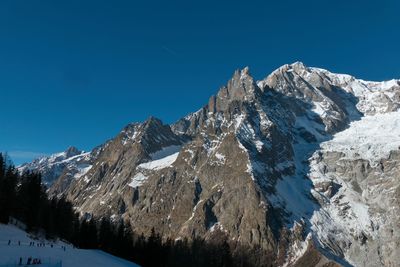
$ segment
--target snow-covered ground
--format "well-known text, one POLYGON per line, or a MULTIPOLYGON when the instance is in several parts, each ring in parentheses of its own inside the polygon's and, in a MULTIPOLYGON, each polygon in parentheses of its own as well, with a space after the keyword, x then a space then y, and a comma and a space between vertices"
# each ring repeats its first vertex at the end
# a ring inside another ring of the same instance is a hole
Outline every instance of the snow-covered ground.
POLYGON ((70 245, 60 242, 53 243, 53 249, 50 245, 51 242, 46 240, 41 241, 32 239, 22 230, 11 225, 0 224, 0 267, 7 266, 16 266, 19 262, 20 256, 23 260, 22 263, 26 264, 28 257, 40 259, 44 264, 34 266, 53 267, 57 266, 68 267, 92 267, 134 267, 138 265, 114 256, 99 250, 92 250, 78 249, 74 248, 70 245), (36 242, 44 242, 46 247, 37 247, 36 242), (28 246, 31 241, 35 241, 35 246, 28 246), (66 247, 65 252, 62 248, 62 245, 66 247), (11 240, 11 244, 7 245, 9 240, 11 240), (18 241, 20 241, 21 245, 18 245, 18 241))

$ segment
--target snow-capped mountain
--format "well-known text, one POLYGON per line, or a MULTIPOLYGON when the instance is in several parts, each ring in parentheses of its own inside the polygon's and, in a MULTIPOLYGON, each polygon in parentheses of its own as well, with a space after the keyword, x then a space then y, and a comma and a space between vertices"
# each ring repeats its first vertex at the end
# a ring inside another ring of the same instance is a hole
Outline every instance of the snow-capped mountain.
POLYGON ((54 154, 49 156, 45 156, 34 160, 32 162, 23 164, 18 166, 18 170, 21 174, 27 171, 41 172, 43 182, 49 189, 49 193, 53 195, 59 191, 63 191, 68 189, 71 182, 84 176, 92 167, 94 161, 102 150, 104 145, 101 145, 88 152, 78 150, 76 147, 70 147, 63 152, 54 154), (57 192, 53 192, 52 188, 57 188, 57 192))
POLYGON ((64 175, 68 175, 73 177, 78 178, 85 174, 91 167, 92 156, 90 152, 79 151, 76 147, 69 147, 66 151, 37 159, 32 162, 24 164, 18 167, 18 170, 22 173, 26 171, 39 171, 42 175, 42 180, 46 185, 50 185, 54 183, 60 176, 64 175))
POLYGON ((277 266, 333 266, 337 265, 372 266, 399 266, 400 246, 399 225, 396 215, 399 211, 400 195, 400 81, 371 82, 317 68, 311 68, 298 62, 278 68, 261 81, 254 81, 247 68, 235 72, 231 80, 214 95, 203 108, 181 119, 173 125, 167 125, 152 117, 143 123, 129 124, 113 139, 88 154, 79 152, 55 161, 56 156, 35 161, 22 167, 46 171, 51 193, 65 196, 72 201, 79 211, 97 216, 110 216, 114 219, 122 218, 130 222, 133 230, 148 234, 154 226, 164 237, 178 238, 200 236, 210 240, 226 238, 232 246, 261 247, 265 253, 260 258, 277 266))

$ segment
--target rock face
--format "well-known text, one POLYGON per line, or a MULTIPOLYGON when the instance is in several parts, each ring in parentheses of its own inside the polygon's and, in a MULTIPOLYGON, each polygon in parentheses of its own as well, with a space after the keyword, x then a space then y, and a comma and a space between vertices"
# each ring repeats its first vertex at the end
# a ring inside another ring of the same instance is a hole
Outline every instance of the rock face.
POLYGON ((211 98, 206 106, 171 125, 165 125, 158 119, 150 118, 144 123, 129 124, 113 139, 88 153, 70 151, 75 155, 54 160, 57 156, 38 160, 20 168, 45 171, 51 194, 68 197, 81 213, 98 217, 109 216, 114 220, 122 219, 129 221, 134 231, 148 234, 154 226, 163 236, 176 239, 197 236, 212 240, 226 238, 233 245, 261 247, 269 255, 269 261, 276 266, 400 266, 400 225, 397 218, 400 201, 400 84, 398 80, 383 82, 371 82, 360 80, 348 75, 336 74, 297 62, 278 68, 262 81, 255 82, 247 68, 235 72, 231 80, 211 98))

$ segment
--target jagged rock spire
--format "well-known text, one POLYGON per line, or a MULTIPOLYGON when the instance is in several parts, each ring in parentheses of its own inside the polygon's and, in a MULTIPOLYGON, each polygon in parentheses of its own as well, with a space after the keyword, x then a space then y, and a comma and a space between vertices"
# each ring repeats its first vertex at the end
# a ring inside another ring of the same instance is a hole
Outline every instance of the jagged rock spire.
POLYGON ((221 111, 225 110, 227 106, 230 102, 235 100, 242 101, 250 99, 254 97, 255 91, 259 89, 249 71, 249 67, 245 67, 244 69, 235 71, 232 78, 228 81, 227 85, 222 87, 219 91, 216 96, 212 96, 209 100, 209 111, 212 112, 221 111))

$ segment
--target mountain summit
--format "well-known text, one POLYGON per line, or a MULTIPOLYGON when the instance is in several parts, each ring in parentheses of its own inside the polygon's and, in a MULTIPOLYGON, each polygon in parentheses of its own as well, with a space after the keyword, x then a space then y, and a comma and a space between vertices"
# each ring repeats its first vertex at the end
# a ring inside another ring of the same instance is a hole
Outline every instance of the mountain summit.
POLYGON ((110 216, 114 221, 123 220, 128 221, 134 231, 148 235, 154 227, 162 236, 177 239, 201 237, 213 242, 226 240, 234 250, 239 247, 262 248, 258 260, 277 266, 399 266, 400 232, 397 215, 400 211, 400 149, 400 80, 381 82, 364 81, 349 75, 332 73, 323 69, 308 67, 299 61, 279 68, 260 81, 254 81, 247 68, 237 70, 227 84, 208 100, 208 104, 171 125, 167 125, 152 117, 143 123, 128 124, 117 136, 89 152, 80 152, 75 149, 34 161, 20 168, 45 172, 46 181, 53 195, 68 197, 80 213, 97 217, 110 216))

